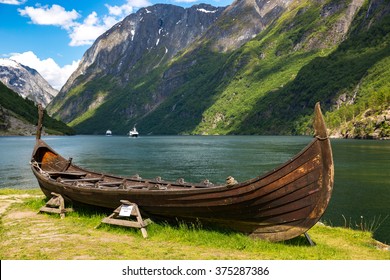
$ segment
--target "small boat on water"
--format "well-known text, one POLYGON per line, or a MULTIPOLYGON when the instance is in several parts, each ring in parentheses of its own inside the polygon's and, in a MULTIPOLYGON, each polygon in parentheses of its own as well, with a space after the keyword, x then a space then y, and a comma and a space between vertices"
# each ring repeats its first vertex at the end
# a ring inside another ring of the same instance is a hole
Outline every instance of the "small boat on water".
POLYGON ((128 135, 131 137, 137 137, 139 136, 139 132, 137 130, 135 126, 134 125, 133 129, 130 130, 128 135))
POLYGON ((107 130, 106 132, 106 136, 112 136, 112 131, 111 130, 107 130))
POLYGON ((291 239, 307 232, 321 218, 329 203, 333 187, 334 170, 331 146, 319 104, 317 103, 315 109, 314 127, 315 133, 313 140, 300 152, 288 161, 265 174, 239 183, 229 176, 225 184, 215 185, 206 180, 200 183, 189 183, 181 179, 177 181, 166 181, 159 177, 154 179, 143 179, 137 175, 125 177, 91 171, 75 165, 71 159, 65 159, 46 143, 41 138, 43 112, 41 107, 35 145, 31 160, 31 167, 42 191, 50 199, 52 191, 59 194, 67 201, 113 209, 121 205, 121 200, 127 200, 137 204, 143 214, 155 220, 195 222, 229 228, 257 238, 273 241, 279 241, 291 239))

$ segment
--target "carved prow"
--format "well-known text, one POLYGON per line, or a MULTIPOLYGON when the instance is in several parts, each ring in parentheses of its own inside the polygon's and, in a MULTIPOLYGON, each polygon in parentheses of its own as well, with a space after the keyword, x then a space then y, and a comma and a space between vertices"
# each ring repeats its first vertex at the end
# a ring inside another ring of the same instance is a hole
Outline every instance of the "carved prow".
POLYGON ((327 139, 328 137, 327 130, 323 116, 321 111, 320 104, 318 101, 315 106, 315 114, 314 121, 313 125, 315 130, 315 137, 319 138, 320 140, 323 139, 327 139))
POLYGON ((43 126, 43 122, 44 110, 42 104, 38 104, 38 122, 36 134, 36 140, 37 140, 41 139, 41 135, 43 126))

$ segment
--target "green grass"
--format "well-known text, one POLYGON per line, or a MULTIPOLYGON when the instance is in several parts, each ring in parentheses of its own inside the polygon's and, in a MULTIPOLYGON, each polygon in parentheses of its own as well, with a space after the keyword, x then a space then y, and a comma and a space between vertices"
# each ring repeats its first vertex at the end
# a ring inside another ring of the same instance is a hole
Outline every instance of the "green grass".
MULTIPOLYGON (((334 129, 342 127, 351 130, 356 129, 356 125, 352 123, 363 119, 366 111, 370 109, 374 115, 379 114, 384 110, 388 109, 388 104, 390 104, 390 84, 389 80, 390 70, 388 66, 390 62, 390 56, 387 56, 376 63, 369 69, 361 80, 359 86, 359 92, 355 91, 356 97, 356 101, 352 104, 344 104, 337 109, 327 113, 326 120, 329 128, 334 129)), ((390 133, 390 127, 382 127, 382 137, 389 137, 390 133)), ((369 134, 371 131, 366 130, 361 132, 360 134, 365 135, 369 134)), ((354 92, 346 92, 347 96, 351 97, 354 92)), ((383 126, 387 124, 384 122, 383 126)))
MULTIPOLYGON (((375 113, 380 113, 381 109, 388 104, 389 97, 388 92, 389 84, 387 64, 390 53, 389 37, 390 23, 390 17, 388 16, 378 19, 370 28, 364 29, 367 25, 363 24, 364 16, 367 11, 363 7, 353 24, 363 28, 359 30, 353 29, 347 39, 340 44, 337 48, 315 58, 309 61, 300 69, 294 78, 283 86, 267 93, 257 101, 249 115, 238 129, 244 133, 281 134, 305 134, 310 133, 311 116, 313 112, 313 108, 316 101, 321 101, 323 111, 328 111, 327 122, 330 128, 335 128, 361 114, 368 108, 373 108, 375 113), (339 109, 335 104, 341 94, 345 94, 350 101, 354 97, 353 105, 343 104, 339 109)), ((384 127, 384 137, 389 135, 384 127)))
POLYGON ((147 227, 148 238, 144 239, 138 229, 132 229, 103 224, 99 222, 109 214, 89 208, 77 208, 75 212, 67 213, 65 219, 60 219, 57 215, 49 214, 37 214, 40 207, 44 205, 46 200, 37 190, 30 191, 14 190, 0 190, 0 202, 6 196, 19 196, 27 193, 31 197, 25 197, 12 204, 1 216, 0 227, 0 240, 2 245, 0 249, 0 259, 7 259, 178 259, 233 259, 322 260, 350 260, 361 259, 390 260, 390 252, 375 248, 380 244, 372 239, 372 232, 317 225, 308 231, 316 246, 310 247, 303 236, 285 242, 273 243, 248 237, 239 233, 212 228, 204 228, 199 225, 191 225, 181 224, 177 226, 153 223, 147 227))
POLYGON ((9 195, 19 195, 23 194, 32 195, 42 195, 42 193, 40 189, 27 189, 23 190, 10 188, 2 188, 4 189, 0 189, 0 196, 9 195))

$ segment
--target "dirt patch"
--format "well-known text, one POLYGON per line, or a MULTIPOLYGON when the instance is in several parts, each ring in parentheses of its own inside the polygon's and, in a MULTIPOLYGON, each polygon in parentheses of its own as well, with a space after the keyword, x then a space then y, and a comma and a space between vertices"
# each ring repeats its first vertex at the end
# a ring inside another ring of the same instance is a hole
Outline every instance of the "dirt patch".
POLYGON ((129 234, 119 234, 102 229, 96 229, 93 225, 83 226, 79 224, 77 219, 71 218, 60 219, 57 215, 40 214, 25 207, 14 207, 11 211, 7 209, 14 203, 20 203, 25 199, 34 196, 24 195, 11 195, 7 196, 0 196, 0 203, 2 207, 2 226, 4 230, 1 241, 3 249, 1 259, 64 259, 81 260, 104 259, 189 259, 241 258, 247 258, 248 254, 240 254, 240 252, 231 252, 227 254, 225 250, 215 249, 210 252, 204 248, 195 246, 179 244, 173 242, 148 239, 144 240, 138 230, 129 231, 129 234))
POLYGON ((385 244, 381 242, 375 240, 375 242, 374 246, 378 249, 384 251, 390 251, 390 245, 385 244))
POLYGON ((17 220, 21 219, 25 219, 33 217, 37 214, 33 212, 26 212, 14 211, 16 212, 12 212, 8 214, 7 215, 7 219, 17 220))
POLYGON ((3 215, 9 206, 10 206, 14 203, 19 203, 23 202, 23 199, 35 197, 39 197, 40 196, 25 194, 22 194, 18 195, 0 195, 0 216, 3 215))

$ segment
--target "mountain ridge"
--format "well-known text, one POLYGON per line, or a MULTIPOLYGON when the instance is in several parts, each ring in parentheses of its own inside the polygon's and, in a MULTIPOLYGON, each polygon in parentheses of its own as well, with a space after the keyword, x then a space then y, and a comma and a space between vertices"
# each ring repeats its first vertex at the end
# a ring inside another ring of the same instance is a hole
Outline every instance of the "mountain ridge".
POLYGON ((36 70, 10 59, 4 59, 0 58, 0 81, 23 97, 23 98, 27 98, 35 102, 36 104, 41 103, 45 107, 50 103, 53 98, 57 95, 58 91, 53 88, 36 70))
MULTIPOLYGON (((164 49, 155 52, 145 51, 141 59, 134 64, 126 63, 112 52, 118 67, 122 61, 121 69, 110 66, 107 71, 94 73, 100 77, 86 80, 81 75, 75 78, 83 81, 63 90, 49 107, 49 112, 66 121, 81 133, 100 133, 109 127, 123 134, 136 122, 143 133, 167 134, 310 134, 310 117, 315 103, 320 100, 331 129, 336 136, 338 129, 353 120, 343 112, 353 110, 361 114, 368 109, 369 103, 375 105, 374 112, 382 112, 375 100, 379 98, 388 100, 388 92, 381 97, 366 88, 367 72, 382 67, 381 61, 388 56, 388 35, 383 31, 388 29, 389 7, 387 0, 352 0, 346 1, 328 0, 306 1, 287 0, 283 1, 242 0, 220 10, 220 14, 189 44, 164 61, 164 49), (355 99, 349 97, 356 87, 358 92, 355 99), (342 102, 344 96, 353 103, 342 102), (377 44, 371 44, 369 40, 376 40, 377 44), (358 87, 359 83, 364 84, 363 88, 358 87)), ((387 137, 386 120, 382 130, 380 138, 387 137)), ((386 92, 389 82, 385 80, 380 90, 386 92)), ((156 44, 156 37, 145 36, 156 44)), ((115 32, 119 24, 109 32, 115 32)))
MULTIPOLYGON (((38 110, 37 105, 35 105, 33 101, 22 97, 17 93, 5 85, 0 81, 0 136, 9 135, 19 135, 28 136, 36 134, 36 127, 38 120, 38 110)), ((55 120, 48 116, 45 110, 44 127, 43 134, 67 135, 71 135, 75 133, 73 129, 69 127, 61 121, 55 120)))
MULTIPOLYGON (((70 88, 69 83, 73 88, 81 83, 86 83, 98 76, 102 71, 99 65, 103 65, 103 69, 108 69, 102 76, 116 76, 116 82, 120 85, 125 84, 134 79, 131 75, 126 72, 132 68, 137 68, 137 74, 142 73, 147 74, 157 67, 174 56, 177 52, 186 47, 202 32, 207 28, 224 9, 210 6, 205 4, 196 5, 186 9, 174 5, 156 4, 156 5, 138 10, 137 12, 128 16, 121 22, 116 24, 109 30, 100 36, 90 49, 88 49, 79 65, 79 67, 71 76, 67 83, 64 85, 59 94, 59 99, 64 98, 70 88), (112 48, 116 47, 117 51, 105 52, 107 40, 112 46, 107 46, 112 48), (148 60, 149 68, 143 68, 139 63, 143 60, 148 60), (118 40, 118 38, 126 38, 126 40, 118 40), (161 46, 165 42, 164 48, 161 46), (166 31, 169 26, 169 32, 166 31), (188 26, 192 26, 189 30, 188 26)), ((79 114, 84 112, 69 112, 66 108, 65 110, 68 114, 59 114, 58 117, 62 118, 66 121, 70 121, 76 113, 79 114)), ((48 110, 56 117, 58 103, 53 106, 49 106, 48 110)), ((58 105, 68 108, 73 106, 65 105, 62 104, 58 105)))

